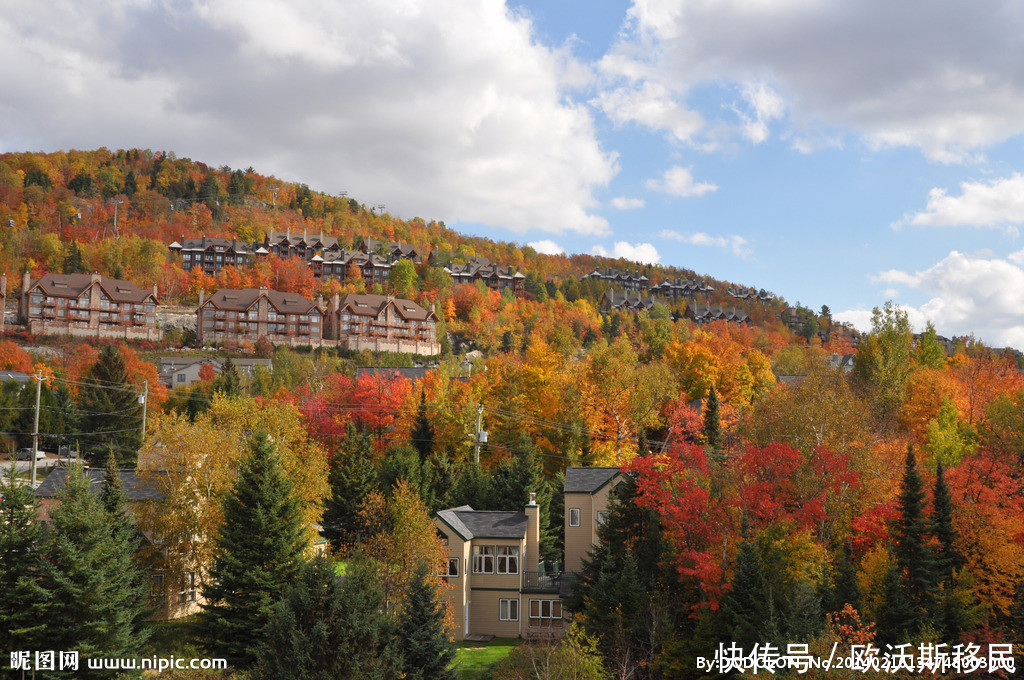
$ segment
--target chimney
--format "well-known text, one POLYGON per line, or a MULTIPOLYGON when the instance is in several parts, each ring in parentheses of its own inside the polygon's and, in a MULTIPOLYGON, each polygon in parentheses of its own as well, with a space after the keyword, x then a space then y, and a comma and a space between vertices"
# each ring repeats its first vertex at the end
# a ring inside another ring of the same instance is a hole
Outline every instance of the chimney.
POLYGON ((539 546, 540 540, 539 511, 539 507, 536 502, 536 492, 530 492, 530 500, 525 509, 525 513, 527 517, 527 524, 526 543, 524 561, 524 570, 529 571, 539 571, 539 546))
POLYGON ((22 281, 22 294, 27 293, 27 292, 31 285, 31 280, 30 273, 27 269, 23 274, 22 281))
POLYGON ((152 293, 155 299, 158 297, 158 290, 157 283, 154 282, 152 286, 152 293))
POLYGON ((205 289, 201 287, 199 294, 199 299, 198 304, 201 308, 205 300, 205 289))
POLYGON ((99 274, 94 272, 91 276, 91 281, 94 282, 100 282, 102 278, 103 277, 99 274))

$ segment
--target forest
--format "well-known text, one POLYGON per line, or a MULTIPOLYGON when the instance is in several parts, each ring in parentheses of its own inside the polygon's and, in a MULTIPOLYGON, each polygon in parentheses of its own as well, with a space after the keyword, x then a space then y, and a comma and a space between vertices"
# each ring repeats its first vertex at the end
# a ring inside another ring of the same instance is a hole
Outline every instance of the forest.
MULTIPOLYGON (((412 597, 417 570, 402 554, 432 555, 436 546, 415 544, 408 527, 429 527, 429 512, 465 504, 481 510, 520 509, 534 491, 542 508, 542 555, 558 561, 563 541, 562 475, 568 465, 620 466, 627 478, 571 599, 574 632, 546 653, 549 667, 597 659, 590 676, 530 675, 540 652, 517 649, 494 677, 694 678, 714 675, 698 668, 696 657, 713 657, 718 644, 805 644, 825 657, 834 643, 979 645, 1020 642, 1024 631, 1024 379, 1015 352, 990 348, 971 336, 944 343, 930 326, 915 335, 904 313, 889 302, 876 308, 869 333, 853 336, 822 312, 796 306, 801 324, 784 323, 785 300, 739 301, 724 297, 728 283, 688 270, 605 260, 587 255, 549 256, 523 246, 460 235, 436 221, 398 219, 346 197, 333 197, 247 169, 214 168, 164 152, 100 151, 0 155, 0 266, 12 286, 21 273, 95 271, 158 289, 162 300, 194 305, 200 290, 262 285, 311 295, 367 291, 361 280, 315 281, 302 261, 276 260, 210 276, 183 270, 166 248, 172 240, 204 234, 256 242, 266 230, 330 234, 350 245, 367 236, 414 243, 457 261, 476 256, 519 267, 527 276, 527 295, 517 298, 468 283, 456 287, 442 269, 424 262, 411 277, 395 277, 379 291, 437 304, 446 337, 438 364, 416 381, 372 368, 412 363, 412 358, 244 346, 220 354, 268 356, 274 365, 246 380, 231 367, 178 391, 160 387, 153 357, 180 349, 182 333, 170 331, 163 346, 62 341, 10 333, 0 344, 0 368, 40 374, 48 441, 78 445, 97 467, 108 462, 162 472, 170 512, 148 518, 155 530, 186 547, 176 573, 212 569, 238 473, 252 465, 255 432, 269 436, 293 488, 303 540, 313 541, 309 526, 321 524, 334 556, 370 554, 358 575, 399 573, 399 597, 412 597), (641 271, 654 281, 698 277, 716 288, 707 301, 744 307, 752 322, 695 324, 679 316, 686 300, 661 302, 645 313, 599 310, 607 286, 580 278, 598 265, 641 271), (142 414, 132 405, 145 380, 150 388, 146 434, 133 434, 142 414), (474 459, 477 411, 489 436, 474 459), (96 418, 116 413, 122 426, 101 425, 96 418), (836 359, 854 354, 852 371, 836 359)), ((24 445, 35 385, 0 390, 7 450, 24 445)))

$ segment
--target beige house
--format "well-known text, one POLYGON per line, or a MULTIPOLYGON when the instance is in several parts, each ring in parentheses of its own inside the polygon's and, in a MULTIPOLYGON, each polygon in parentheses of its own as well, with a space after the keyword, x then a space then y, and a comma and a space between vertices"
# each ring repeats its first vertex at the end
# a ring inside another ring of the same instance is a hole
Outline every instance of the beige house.
POLYGON ((441 348, 436 336, 436 326, 439 319, 433 309, 427 310, 412 301, 392 296, 351 294, 342 299, 335 294, 327 308, 328 326, 325 330, 325 335, 336 340, 340 348, 356 351, 364 350, 398 352, 431 356, 440 354, 441 348))
POLYGON ((201 346, 206 343, 220 343, 239 344, 246 341, 253 342, 262 337, 275 344, 320 346, 323 342, 322 328, 324 311, 320 301, 311 301, 295 293, 286 293, 264 288, 222 289, 208 297, 201 293, 197 313, 197 344, 201 346))
POLYGON ((566 550, 567 570, 558 570, 556 565, 545 565, 539 557, 540 525, 539 507, 532 499, 522 511, 480 511, 464 506, 438 511, 434 518, 438 533, 449 549, 443 576, 450 587, 445 598, 456 620, 456 640, 479 636, 532 637, 561 634, 567 616, 562 600, 570 595, 572 583, 584 557, 596 540, 596 523, 606 507, 613 480, 619 475, 619 468, 568 468, 566 472, 566 550), (589 517, 589 533, 584 532, 581 525, 583 516, 589 517), (581 521, 574 525, 571 520, 578 517, 581 521), (580 512, 571 514, 570 506, 580 512))

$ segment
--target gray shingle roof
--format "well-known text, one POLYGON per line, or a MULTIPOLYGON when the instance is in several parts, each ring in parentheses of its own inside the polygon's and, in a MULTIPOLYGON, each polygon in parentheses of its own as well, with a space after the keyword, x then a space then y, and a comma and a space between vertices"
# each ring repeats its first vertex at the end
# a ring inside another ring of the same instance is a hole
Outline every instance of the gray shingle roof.
POLYGON ((593 494, 603 487, 620 472, 620 468, 616 467, 567 467, 565 474, 564 493, 586 493, 593 494))
POLYGON ((473 510, 470 506, 466 505, 455 508, 438 511, 437 516, 450 526, 465 540, 476 538, 504 538, 521 539, 526 536, 527 526, 527 517, 525 511, 481 511, 473 510))
MULTIPOLYGON (((119 469, 118 473, 127 497, 129 501, 160 500, 166 497, 148 480, 144 480, 139 477, 134 469, 119 469)), ((35 492, 37 496, 49 498, 54 497, 64 488, 67 472, 66 468, 55 468, 42 482, 35 492)), ((84 471, 91 484, 91 489, 94 494, 99 494, 105 486, 104 478, 107 470, 100 468, 91 468, 84 471)))

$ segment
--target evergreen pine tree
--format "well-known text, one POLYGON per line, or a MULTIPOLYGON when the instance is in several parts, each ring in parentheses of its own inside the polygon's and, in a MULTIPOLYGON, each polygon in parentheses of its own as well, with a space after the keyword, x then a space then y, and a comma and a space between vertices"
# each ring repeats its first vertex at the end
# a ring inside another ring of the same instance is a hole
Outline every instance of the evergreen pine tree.
POLYGON ((645 620, 650 608, 651 601, 640 579, 636 557, 630 552, 616 556, 605 551, 599 575, 585 598, 584 615, 587 631, 598 638, 598 646, 607 664, 629 677, 641 667, 649 667, 652 661, 653 651, 647 643, 645 620))
POLYGON ((295 580, 302 562, 304 543, 299 503, 293 492, 293 484, 282 470, 277 453, 267 435, 259 435, 253 442, 250 453, 243 459, 235 485, 224 501, 224 520, 216 538, 217 554, 203 589, 205 599, 199 625, 212 656, 224 658, 237 667, 246 668, 252 665, 273 606, 295 580))
POLYGON ((419 454, 420 462, 421 466, 425 465, 432 451, 435 432, 434 428, 427 418, 425 399, 425 391, 421 389, 421 400, 418 408, 417 417, 411 432, 410 436, 412 444, 419 454))
POLYGON ((63 274, 70 274, 85 273, 84 265, 80 247, 77 241, 72 241, 67 249, 62 267, 63 274))
POLYGON ((222 363, 220 374, 214 384, 214 390, 221 392, 226 396, 231 397, 235 397, 242 394, 242 378, 235 363, 229 357, 222 363))
POLYGON ((90 465, 101 466, 106 460, 106 454, 113 452, 120 466, 133 467, 141 444, 141 421, 142 407, 138 402, 138 391, 130 384, 125 362, 118 348, 113 345, 109 345, 102 350, 97 361, 90 370, 79 392, 79 404, 82 414, 82 427, 86 434, 83 445, 88 455, 90 465))
POLYGON ((438 599, 436 586, 431 583, 431 571, 426 563, 419 562, 410 581, 405 605, 399 615, 397 625, 397 637, 402 643, 402 666, 408 680, 456 680, 458 674, 451 667, 455 657, 455 651, 450 642, 444 624, 444 603, 438 599))
POLYGON ((764 569, 755 541, 748 536, 746 516, 743 525, 743 540, 739 545, 731 588, 721 599, 720 610, 720 622, 724 629, 724 638, 734 641, 745 650, 751 650, 753 645, 762 641, 763 632, 769 620, 768 595, 766 590, 764 569))
POLYGON ((861 595, 854 562, 852 547, 849 542, 846 542, 835 559, 832 573, 829 579, 828 587, 823 594, 822 601, 825 610, 830 613, 835 613, 841 611, 847 603, 859 610, 861 606, 861 595))
MULTIPOLYGON (((38 651, 49 649, 45 635, 45 618, 48 593, 41 586, 41 556, 39 549, 43 537, 41 525, 37 520, 38 502, 29 486, 17 482, 13 467, 8 469, 0 480, 0 566, 0 632, 0 645, 5 651, 38 651)), ((0 655, 0 668, 6 666, 6 660, 0 655)))
POLYGON ((906 590, 907 598, 913 605, 913 612, 908 624, 910 632, 916 634, 923 626, 935 583, 934 568, 934 557, 927 541, 928 524, 923 513, 925 495, 921 478, 917 470, 916 461, 912 447, 908 446, 899 499, 899 516, 895 523, 895 540, 894 553, 906 590))
POLYGON ((1020 678, 1024 676, 1024 580, 1019 580, 1015 585, 1013 601, 1009 613, 1009 627, 1014 645, 1015 669, 1012 677, 1020 678))
POLYGON ((298 581, 273 608, 259 652, 255 678, 265 680, 288 678, 299 680, 386 680, 396 676, 393 627, 384 611, 381 590, 358 560, 353 560, 344 585, 335 573, 333 564, 325 557, 318 557, 303 566, 298 581))
POLYGON ((957 534, 953 521, 954 505, 947 485, 945 481, 942 460, 937 462, 935 483, 933 489, 933 510, 930 523, 932 535, 938 540, 938 547, 935 554, 934 575, 938 585, 940 601, 935 626, 942 634, 944 640, 952 644, 958 641, 960 633, 964 626, 966 613, 956 589, 955 570, 962 566, 963 559, 955 545, 957 534))
MULTIPOLYGON (((142 622, 148 593, 143 575, 134 560, 134 551, 128 541, 118 539, 110 529, 111 517, 94 493, 81 465, 72 465, 67 471, 64 488, 57 495, 57 503, 50 513, 50 523, 41 551, 45 558, 42 583, 48 594, 48 609, 44 618, 46 642, 53 649, 78 649, 83 657, 126 657, 135 655, 148 635, 142 622)), ((106 677, 106 673, 86 673, 81 677, 106 677)))
POLYGON ((887 571, 882 583, 882 599, 878 607, 876 618, 877 639, 880 645, 889 644, 893 645, 909 641, 909 636, 917 634, 923 622, 920 612, 911 600, 906 585, 899 568, 894 565, 887 571))
POLYGON ((349 422, 345 440, 335 456, 328 478, 331 494, 327 502, 323 517, 324 534, 335 551, 343 551, 359 541, 359 511, 364 498, 377 487, 377 476, 371 458, 372 442, 368 433, 358 431, 353 424, 349 422))
POLYGON ((714 385, 711 385, 705 406, 703 417, 703 426, 702 430, 706 446, 710 449, 714 458, 721 459, 722 451, 722 436, 719 409, 719 399, 714 385))

